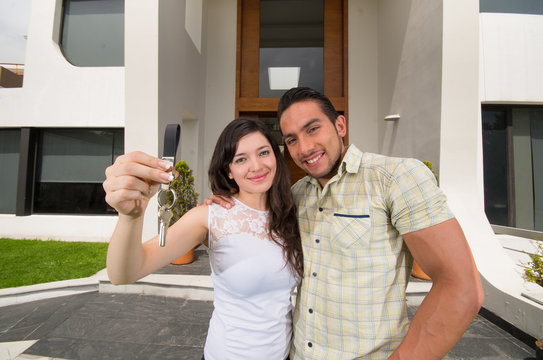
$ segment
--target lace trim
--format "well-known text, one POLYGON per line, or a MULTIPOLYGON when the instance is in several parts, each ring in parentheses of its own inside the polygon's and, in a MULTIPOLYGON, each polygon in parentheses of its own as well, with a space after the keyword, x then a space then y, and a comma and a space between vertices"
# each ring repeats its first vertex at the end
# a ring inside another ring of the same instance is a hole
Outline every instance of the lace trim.
POLYGON ((233 234, 244 233, 260 238, 269 239, 268 231, 267 227, 268 223, 268 212, 256 210, 251 208, 234 198, 236 205, 230 209, 226 209, 218 205, 212 206, 213 210, 210 214, 210 222, 209 226, 211 233, 216 241, 226 236, 233 234))

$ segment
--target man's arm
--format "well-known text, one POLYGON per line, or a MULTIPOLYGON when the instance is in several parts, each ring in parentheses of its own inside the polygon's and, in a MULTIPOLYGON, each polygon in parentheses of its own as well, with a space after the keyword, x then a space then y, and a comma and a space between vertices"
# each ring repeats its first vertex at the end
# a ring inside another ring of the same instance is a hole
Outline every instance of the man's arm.
POLYGON ((424 272, 430 276, 433 282, 433 286, 415 314, 405 338, 389 359, 441 359, 450 351, 461 337, 470 324, 482 305, 484 297, 480 280, 473 257, 462 230, 456 219, 451 219, 430 227, 403 235, 404 240, 413 256, 424 272))

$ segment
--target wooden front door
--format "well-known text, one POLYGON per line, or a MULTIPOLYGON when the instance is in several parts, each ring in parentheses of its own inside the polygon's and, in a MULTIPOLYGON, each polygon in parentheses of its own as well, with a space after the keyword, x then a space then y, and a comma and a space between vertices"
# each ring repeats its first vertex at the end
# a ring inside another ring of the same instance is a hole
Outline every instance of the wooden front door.
POLYGON ((306 175, 293 162, 282 142, 277 116, 277 106, 280 96, 289 88, 287 75, 297 74, 297 86, 308 86, 325 94, 331 100, 337 111, 347 117, 347 0, 302 0, 292 1, 270 0, 238 0, 237 62, 236 67, 236 117, 248 117, 261 119, 269 125, 283 149, 294 182, 306 175), (275 79, 276 73, 284 77, 275 79))

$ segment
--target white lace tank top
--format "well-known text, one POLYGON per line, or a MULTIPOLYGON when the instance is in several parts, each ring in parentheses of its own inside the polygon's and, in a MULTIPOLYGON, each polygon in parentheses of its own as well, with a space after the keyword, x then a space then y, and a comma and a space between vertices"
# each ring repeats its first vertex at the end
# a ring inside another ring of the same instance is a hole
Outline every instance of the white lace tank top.
POLYGON ((291 295, 299 280, 286 264, 280 247, 270 239, 267 232, 268 222, 268 212, 250 208, 233 197, 236 205, 228 210, 216 204, 209 206, 209 255, 214 287, 214 310, 211 318, 204 351, 206 360, 244 359, 283 360, 287 357, 290 349, 292 330, 292 312, 291 295))

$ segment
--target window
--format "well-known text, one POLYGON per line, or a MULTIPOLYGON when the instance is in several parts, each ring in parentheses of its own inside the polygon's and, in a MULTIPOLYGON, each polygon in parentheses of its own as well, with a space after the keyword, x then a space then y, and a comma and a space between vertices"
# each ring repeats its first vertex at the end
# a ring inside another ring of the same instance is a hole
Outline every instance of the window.
POLYGON ((115 158, 123 153, 124 145, 123 129, 43 129, 39 132, 38 141, 38 150, 33 213, 92 214, 101 214, 112 212, 105 201, 105 193, 102 187, 102 183, 105 179, 104 169, 114 162, 115 158))
POLYGON ((64 0, 61 40, 61 47, 67 60, 74 65, 91 67, 106 66, 124 66, 124 0, 64 0))
POLYGON ((480 0, 480 12, 499 13, 508 13, 531 14, 543 14, 543 2, 539 0, 480 0))
POLYGON ((300 86, 307 86, 324 93, 324 66, 323 62, 324 32, 324 7, 323 0, 300 0, 287 2, 280 0, 260 0, 260 9, 259 97, 279 97, 290 88, 300 86))
POLYGON ((0 177, 0 213, 16 213, 16 200, 17 192, 13 190, 17 189, 17 185, 19 165, 20 131, 19 129, 0 129, 0 169, 2 169, 0 177))
POLYGON ((347 112, 347 0, 299 0, 291 1, 269 0, 239 0, 237 69, 236 74, 236 116, 245 116, 249 113, 267 113, 266 116, 276 112, 279 98, 293 83, 289 80, 295 78, 298 86, 309 86, 321 91, 329 97, 338 112, 347 112))
POLYGON ((543 107, 483 106, 482 113, 485 204, 486 215, 492 224, 538 231, 543 231, 543 107))

